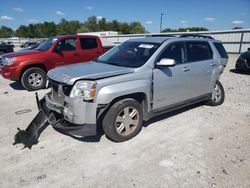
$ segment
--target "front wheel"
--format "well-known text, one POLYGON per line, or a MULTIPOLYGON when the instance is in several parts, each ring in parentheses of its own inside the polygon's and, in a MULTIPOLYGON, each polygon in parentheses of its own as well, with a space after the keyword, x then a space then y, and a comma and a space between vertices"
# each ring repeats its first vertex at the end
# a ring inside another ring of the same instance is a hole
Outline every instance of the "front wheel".
POLYGON ((46 82, 46 74, 44 70, 38 67, 34 67, 27 69, 22 75, 21 80, 21 84, 22 82, 23 87, 29 91, 34 91, 40 89, 45 88, 46 82))
POLYGON ((212 94, 210 100, 208 101, 208 105, 213 106, 221 105, 224 101, 225 97, 225 94, 224 89, 221 83, 217 80, 214 86, 212 94))
POLYGON ((142 127, 142 120, 143 122, 142 114, 143 116, 141 104, 135 100, 130 98, 128 99, 124 99, 117 102, 113 104, 104 117, 102 122, 103 128, 104 131, 106 136, 112 140, 118 142, 122 142, 130 139, 137 135, 140 131, 142 127))

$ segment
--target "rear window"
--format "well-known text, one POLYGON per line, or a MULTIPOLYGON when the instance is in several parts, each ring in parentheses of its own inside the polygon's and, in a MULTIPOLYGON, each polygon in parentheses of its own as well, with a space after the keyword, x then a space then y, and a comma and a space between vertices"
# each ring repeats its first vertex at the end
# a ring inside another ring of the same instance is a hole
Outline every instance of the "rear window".
POLYGON ((215 46, 217 50, 222 58, 228 58, 228 57, 227 53, 225 49, 221 43, 214 43, 215 46))
POLYGON ((198 42, 194 41, 196 42, 188 42, 186 43, 187 51, 187 56, 188 62, 200 61, 205 60, 212 59, 213 56, 212 51, 210 45, 206 42, 200 41, 202 42, 198 42))
POLYGON ((83 49, 94 49, 98 47, 97 41, 96 38, 81 38, 80 41, 82 50, 83 49))

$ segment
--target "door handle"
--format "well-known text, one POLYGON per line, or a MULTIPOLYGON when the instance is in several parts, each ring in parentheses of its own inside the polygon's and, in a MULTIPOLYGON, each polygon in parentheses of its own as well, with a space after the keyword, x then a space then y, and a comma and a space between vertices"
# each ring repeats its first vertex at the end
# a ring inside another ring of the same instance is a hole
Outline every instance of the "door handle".
POLYGON ((210 63, 210 66, 216 66, 216 63, 210 63))
POLYGON ((186 67, 185 67, 181 69, 185 72, 192 70, 190 68, 186 67))

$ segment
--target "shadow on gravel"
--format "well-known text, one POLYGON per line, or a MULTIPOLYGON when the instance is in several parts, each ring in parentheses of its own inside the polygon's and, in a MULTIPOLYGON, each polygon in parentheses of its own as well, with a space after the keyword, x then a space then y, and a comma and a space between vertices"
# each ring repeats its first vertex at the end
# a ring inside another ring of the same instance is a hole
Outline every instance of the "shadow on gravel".
POLYGON ((23 149, 27 148, 32 149, 33 144, 34 145, 37 145, 39 142, 39 138, 41 134, 49 125, 47 122, 46 123, 42 125, 42 126, 38 131, 38 133, 36 137, 30 137, 29 133, 25 130, 21 130, 20 128, 17 128, 18 131, 14 137, 14 141, 13 145, 19 144, 23 144, 23 148, 21 149, 23 149))
POLYGON ((166 114, 155 116, 157 117, 154 117, 148 121, 143 123, 143 127, 148 127, 149 125, 162 120, 166 119, 171 117, 182 113, 190 110, 204 105, 204 102, 202 102, 189 106, 185 107, 181 109, 166 113, 166 114))
POLYGON ((230 72, 238 74, 246 75, 250 75, 250 71, 242 71, 235 69, 231 69, 230 72))
POLYGON ((25 88, 23 88, 23 87, 19 81, 14 81, 16 82, 13 82, 9 84, 11 88, 13 88, 15 90, 25 90, 25 88))
POLYGON ((60 133, 61 134, 62 134, 66 136, 68 136, 76 140, 83 142, 99 142, 101 138, 104 134, 104 131, 102 129, 98 128, 100 130, 97 130, 97 134, 93 136, 77 137, 70 135, 59 130, 53 127, 53 129, 60 133))

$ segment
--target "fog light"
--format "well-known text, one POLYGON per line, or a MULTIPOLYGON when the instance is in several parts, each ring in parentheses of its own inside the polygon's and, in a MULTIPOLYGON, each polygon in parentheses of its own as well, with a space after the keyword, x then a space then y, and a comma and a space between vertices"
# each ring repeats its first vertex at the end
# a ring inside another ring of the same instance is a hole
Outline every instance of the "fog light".
POLYGON ((64 114, 64 118, 69 121, 72 122, 73 118, 73 112, 71 108, 67 107, 65 107, 63 112, 64 114))

